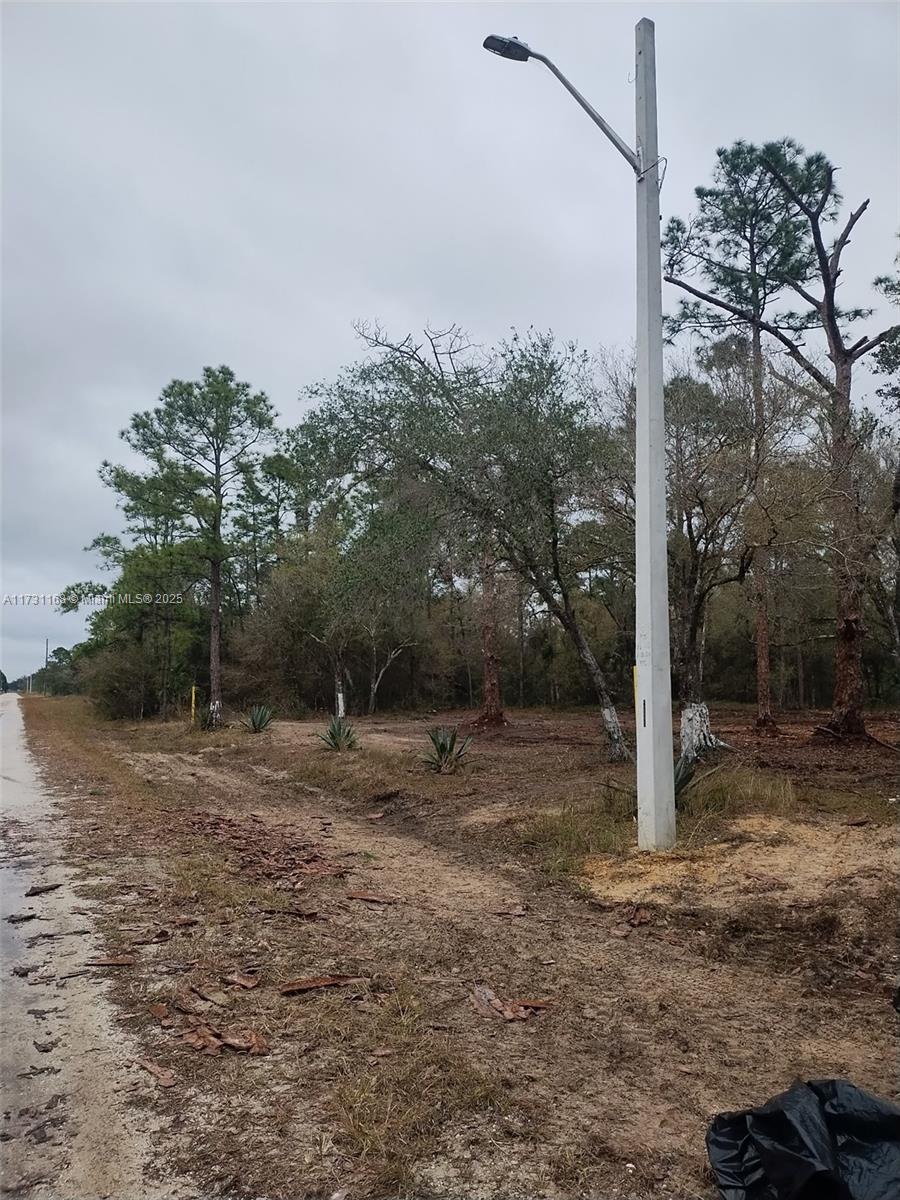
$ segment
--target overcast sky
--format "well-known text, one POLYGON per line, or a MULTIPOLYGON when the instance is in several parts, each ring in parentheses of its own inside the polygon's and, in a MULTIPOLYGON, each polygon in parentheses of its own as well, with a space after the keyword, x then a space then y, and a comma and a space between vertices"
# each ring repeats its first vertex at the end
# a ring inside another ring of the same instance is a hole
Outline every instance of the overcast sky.
MULTIPOLYGON (((846 298, 866 302, 871 278, 889 268, 898 226, 898 7, 892 3, 750 3, 443 4, 13 3, 3 4, 3 594, 49 593, 99 572, 84 548, 98 532, 119 530, 114 498, 96 478, 100 461, 125 457, 118 433, 133 411, 150 406, 172 377, 195 378, 204 365, 226 363, 271 397, 285 424, 300 419, 299 389, 334 372, 359 351, 350 322, 376 316, 394 333, 457 320, 480 342, 533 323, 590 346, 629 343, 634 322, 633 181, 626 165, 542 66, 502 62, 480 49, 487 32, 513 33, 550 55, 629 142, 633 140, 633 26, 642 15, 656 20, 661 152, 668 157, 662 215, 690 212, 693 186, 708 180, 715 149, 740 137, 761 142, 788 134, 837 162, 847 201, 873 200, 847 254, 846 298)), ((1 665, 10 678, 42 664, 45 635, 52 647, 80 639, 84 618, 5 603, 1 665)))

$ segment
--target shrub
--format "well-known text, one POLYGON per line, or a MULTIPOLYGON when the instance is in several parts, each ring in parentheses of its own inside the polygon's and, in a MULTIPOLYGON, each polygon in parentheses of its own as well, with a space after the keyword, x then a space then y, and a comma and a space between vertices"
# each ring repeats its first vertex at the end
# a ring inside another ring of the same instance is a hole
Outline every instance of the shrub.
POLYGON ((342 717, 333 717, 330 722, 325 732, 317 735, 329 750, 336 751, 352 750, 357 748, 358 739, 352 724, 342 717))
POLYGON ((440 727, 429 731, 428 735, 431 742, 431 749, 421 756, 422 761, 432 770, 441 774, 449 774, 455 772, 464 762, 472 737, 467 737, 457 745, 458 733, 457 728, 451 729, 440 727))
POLYGON ((241 724, 253 733, 259 733, 265 731, 270 725, 274 719, 274 715, 272 709, 265 705, 255 705, 250 708, 246 717, 242 719, 241 724))

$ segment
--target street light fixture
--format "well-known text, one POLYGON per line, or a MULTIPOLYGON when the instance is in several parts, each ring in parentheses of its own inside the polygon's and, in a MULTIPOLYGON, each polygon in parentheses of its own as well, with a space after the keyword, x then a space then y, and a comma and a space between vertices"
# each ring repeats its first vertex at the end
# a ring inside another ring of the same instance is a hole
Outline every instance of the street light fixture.
POLYGON ((636 564, 636 653, 635 692, 637 747, 638 845, 645 850, 667 849, 675 843, 675 819, 666 531, 666 519, 659 185, 654 23, 645 17, 636 25, 636 150, 632 150, 546 56, 535 51, 516 38, 488 36, 483 48, 512 61, 535 59, 547 66, 631 166, 636 178, 637 235, 637 358, 635 530, 636 564))

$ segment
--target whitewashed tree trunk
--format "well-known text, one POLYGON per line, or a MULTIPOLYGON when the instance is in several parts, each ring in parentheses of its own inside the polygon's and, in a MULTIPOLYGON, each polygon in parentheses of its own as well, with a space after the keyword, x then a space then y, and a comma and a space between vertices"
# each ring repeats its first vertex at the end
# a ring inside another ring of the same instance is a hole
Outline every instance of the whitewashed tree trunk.
POLYGON ((343 675, 338 670, 335 674, 335 714, 340 719, 345 717, 346 713, 346 708, 343 675))
POLYGON ((681 712, 681 724, 680 731, 682 756, 694 760, 701 752, 717 749, 730 748, 726 743, 714 735, 711 730, 709 708, 704 702, 685 703, 681 712))

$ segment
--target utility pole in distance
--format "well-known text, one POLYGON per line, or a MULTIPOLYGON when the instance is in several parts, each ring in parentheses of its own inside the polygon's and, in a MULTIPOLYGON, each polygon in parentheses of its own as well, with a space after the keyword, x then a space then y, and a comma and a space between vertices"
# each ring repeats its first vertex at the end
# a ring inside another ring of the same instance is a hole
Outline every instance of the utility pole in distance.
POLYGON ((551 61, 516 38, 488 36, 483 47, 504 58, 522 63, 534 57, 551 71, 631 166, 636 178, 637 244, 637 366, 635 523, 636 587, 636 667, 635 694, 637 756, 638 846, 645 850, 665 850, 675 844, 675 818, 666 526, 665 435, 663 381, 659 175, 654 23, 645 17, 636 25, 636 150, 632 150, 551 61))

